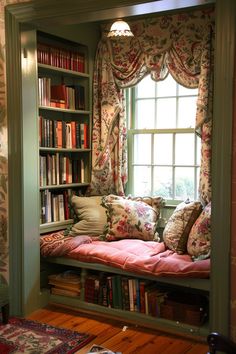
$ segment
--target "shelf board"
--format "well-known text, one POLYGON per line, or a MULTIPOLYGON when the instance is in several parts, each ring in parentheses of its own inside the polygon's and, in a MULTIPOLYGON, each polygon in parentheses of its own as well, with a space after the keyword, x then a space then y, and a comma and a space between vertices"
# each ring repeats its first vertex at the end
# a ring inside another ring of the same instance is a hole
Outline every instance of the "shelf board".
POLYGON ((67 220, 61 221, 48 223, 42 224, 40 226, 40 233, 43 233, 55 231, 66 229, 69 225, 73 224, 74 220, 73 219, 69 219, 67 220))
POLYGON ((124 276, 135 277, 151 280, 163 284, 169 284, 183 287, 188 288, 199 290, 206 292, 210 292, 210 279, 190 278, 176 278, 156 276, 149 274, 143 274, 140 272, 134 273, 136 272, 130 272, 125 270, 97 263, 83 262, 73 259, 62 257, 48 257, 42 259, 47 262, 76 267, 79 268, 99 271, 111 273, 120 274, 124 276))
POLYGON ((74 183, 66 184, 54 185, 40 186, 40 190, 55 189, 68 189, 80 187, 85 187, 89 185, 89 183, 87 182, 85 183, 74 183))
POLYGON ((39 110, 44 110, 60 112, 76 114, 79 114, 90 115, 91 112, 86 110, 82 110, 66 109, 57 107, 43 106, 39 106, 39 110))
POLYGON ((159 318, 141 313, 111 308, 87 302, 80 300, 80 298, 64 296, 54 295, 50 294, 49 301, 53 303, 58 303, 63 305, 72 306, 84 310, 101 313, 104 315, 110 316, 121 319, 124 321, 133 322, 140 325, 145 326, 152 328, 176 332, 180 333, 185 333, 192 336, 206 337, 209 333, 209 325, 210 324, 206 323, 202 326, 193 326, 189 324, 182 323, 178 321, 173 321, 162 318, 159 318))
POLYGON ((90 75, 86 73, 81 72, 77 72, 75 71, 62 68, 53 66, 40 63, 38 63, 38 68, 42 71, 48 72, 52 72, 56 73, 65 74, 67 77, 68 75, 71 76, 80 78, 90 78, 90 75))
POLYGON ((45 151, 54 152, 78 152, 76 153, 83 152, 89 152, 92 150, 88 148, 84 149, 80 148, 62 148, 46 147, 41 147, 40 146, 39 151, 40 151, 44 152, 43 151, 47 152, 45 151))

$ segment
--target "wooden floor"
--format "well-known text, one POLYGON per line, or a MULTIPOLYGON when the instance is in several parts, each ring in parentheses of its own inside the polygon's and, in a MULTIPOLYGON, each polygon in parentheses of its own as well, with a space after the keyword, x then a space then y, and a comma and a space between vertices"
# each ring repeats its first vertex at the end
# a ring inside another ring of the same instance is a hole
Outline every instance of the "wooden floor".
POLYGON ((85 347, 76 353, 83 354, 87 353, 92 344, 99 344, 113 351, 125 354, 185 354, 206 354, 208 350, 208 346, 203 342, 198 342, 194 339, 180 337, 130 324, 112 319, 106 319, 98 315, 96 316, 83 313, 70 309, 61 307, 56 305, 50 305, 45 308, 37 311, 28 316, 27 318, 60 327, 96 335, 96 338, 85 347))

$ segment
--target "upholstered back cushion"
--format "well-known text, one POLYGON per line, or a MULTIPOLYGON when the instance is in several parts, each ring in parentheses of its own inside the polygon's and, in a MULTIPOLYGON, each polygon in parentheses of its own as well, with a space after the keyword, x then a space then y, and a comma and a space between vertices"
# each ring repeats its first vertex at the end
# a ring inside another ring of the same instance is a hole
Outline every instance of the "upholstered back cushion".
MULTIPOLYGON (((109 195, 103 198, 103 204, 107 211, 107 226, 106 231, 104 235, 104 239, 109 241, 121 239, 126 238, 135 238, 145 240, 159 240, 158 235, 156 231, 157 226, 157 222, 160 212, 156 209, 145 202, 141 200, 134 200, 131 198, 122 197, 114 195, 109 195)), ((149 200, 150 203, 155 202, 149 200)), ((157 205, 157 199, 156 202, 157 205)))
POLYGON ((187 249, 188 253, 192 256, 194 260, 203 259, 210 257, 211 245, 211 201, 204 209, 192 227, 190 232, 187 245, 187 249))
POLYGON ((98 236, 104 234, 104 228, 107 222, 106 210, 101 204, 102 200, 102 196, 82 197, 73 195, 71 199, 71 203, 78 220, 78 222, 73 225, 69 235, 75 236, 79 235, 83 235, 98 236))
POLYGON ((198 201, 193 201, 191 202, 187 201, 179 204, 176 208, 166 224, 163 234, 163 239, 167 247, 172 250, 179 254, 183 254, 187 252, 187 243, 190 231, 194 223, 198 217, 202 210, 202 204, 198 201))

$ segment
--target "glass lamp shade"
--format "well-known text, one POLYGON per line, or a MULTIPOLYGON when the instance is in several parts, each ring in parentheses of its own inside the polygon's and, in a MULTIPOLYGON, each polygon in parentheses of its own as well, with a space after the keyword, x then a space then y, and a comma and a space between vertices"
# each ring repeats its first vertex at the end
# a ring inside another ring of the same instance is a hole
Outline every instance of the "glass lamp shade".
POLYGON ((124 21, 119 19, 113 23, 107 36, 110 37, 121 37, 125 36, 126 37, 130 37, 134 36, 130 29, 129 25, 124 21))

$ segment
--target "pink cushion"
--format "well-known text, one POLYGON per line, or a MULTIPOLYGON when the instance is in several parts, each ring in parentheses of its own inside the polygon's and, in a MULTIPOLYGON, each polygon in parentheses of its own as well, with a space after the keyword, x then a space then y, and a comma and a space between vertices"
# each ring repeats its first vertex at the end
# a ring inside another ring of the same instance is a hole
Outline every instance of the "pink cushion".
POLYGON ((86 262, 100 263, 103 264, 139 274, 146 274, 160 276, 183 277, 205 278, 209 277, 210 271, 210 259, 194 262, 188 254, 183 255, 179 255, 173 251, 166 248, 164 242, 158 243, 154 241, 150 241, 146 242, 142 240, 132 239, 134 240, 124 239, 117 241, 110 242, 102 241, 94 241, 88 244, 83 244, 69 252, 68 257, 81 261, 86 262))

